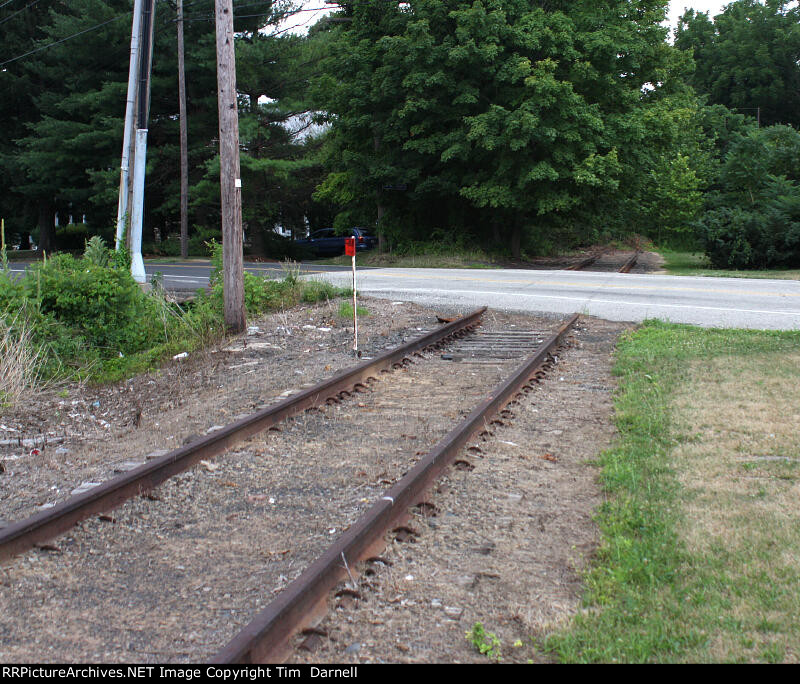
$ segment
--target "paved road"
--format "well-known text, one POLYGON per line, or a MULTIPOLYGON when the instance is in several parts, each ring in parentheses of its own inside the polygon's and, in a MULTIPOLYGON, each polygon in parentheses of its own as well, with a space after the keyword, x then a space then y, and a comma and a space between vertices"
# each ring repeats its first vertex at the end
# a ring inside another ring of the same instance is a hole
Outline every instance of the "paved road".
MULTIPOLYGON (((172 290, 188 290, 192 291, 208 286, 211 269, 209 261, 205 260, 192 261, 184 263, 173 263, 160 261, 145 261, 145 271, 149 281, 156 272, 162 275, 166 288, 172 290)), ((244 266, 246 271, 255 274, 275 278, 283 278, 287 273, 285 267, 280 263, 245 262, 244 266)), ((341 271, 351 273, 351 266, 336 266, 311 264, 299 264, 299 268, 302 274, 312 274, 341 271)), ((11 271, 22 274, 30 264, 20 262, 16 263, 11 262, 11 271)))
MULTIPOLYGON (((360 292, 380 298, 414 301, 446 311, 484 305, 505 311, 566 313, 579 312, 617 321, 640 321, 651 318, 711 327, 731 327, 765 329, 800 329, 800 281, 670 276, 587 272, 512 270, 360 269, 358 287, 360 292)), ((176 264, 146 262, 148 276, 159 270, 168 288, 193 290, 207 285, 210 266, 207 261, 176 264)), ((350 285, 350 268, 346 266, 323 266, 303 263, 301 270, 310 277, 322 278, 346 286, 350 285)), ((246 271, 277 277, 285 275, 281 264, 246 263, 246 271)), ((24 271, 24 265, 14 264, 11 269, 24 271)))
MULTIPOLYGON (((377 297, 408 300, 443 309, 475 307, 483 305, 507 311, 567 313, 578 312, 618 321, 640 321, 653 318, 708 327, 729 327, 767 329, 800 329, 800 281, 696 277, 553 271, 497 270, 374 269, 359 274, 358 291, 377 297)), ((316 276, 342 284, 349 282, 346 274, 329 273, 316 276)))

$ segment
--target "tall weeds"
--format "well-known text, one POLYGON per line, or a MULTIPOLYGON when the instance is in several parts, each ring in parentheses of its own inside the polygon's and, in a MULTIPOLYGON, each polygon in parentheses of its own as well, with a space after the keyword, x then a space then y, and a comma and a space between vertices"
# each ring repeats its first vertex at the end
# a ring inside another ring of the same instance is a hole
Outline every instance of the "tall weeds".
POLYGON ((12 405, 24 397, 26 393, 37 389, 41 382, 42 369, 45 359, 44 352, 41 346, 36 344, 33 339, 33 326, 23 312, 12 313, 8 311, 0 312, 0 405, 12 405))

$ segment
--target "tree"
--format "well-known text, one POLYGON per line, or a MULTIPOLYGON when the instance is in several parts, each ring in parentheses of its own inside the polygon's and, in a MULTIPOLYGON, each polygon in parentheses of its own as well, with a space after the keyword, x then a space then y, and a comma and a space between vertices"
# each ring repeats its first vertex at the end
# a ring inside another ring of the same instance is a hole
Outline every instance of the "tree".
MULTIPOLYGON (((0 61, 34 51, 31 55, 8 63, 0 71, 0 87, 11 96, 0 99, 0 180, 5 191, 0 198, 0 208, 12 218, 12 231, 21 232, 39 214, 40 247, 54 247, 53 212, 85 214, 91 231, 109 237, 116 211, 131 24, 132 0, 41 0, 4 23, 4 54, 0 61)), ((154 237, 157 227, 163 235, 179 225, 179 147, 176 48, 173 25, 175 10, 167 3, 157 3, 145 204, 145 239, 154 237)), ((216 159, 217 124, 213 0, 193 0, 187 7, 186 27, 190 178, 193 185, 201 183, 210 160, 216 159)), ((288 2, 254 4, 241 0, 237 4, 249 8, 235 21, 240 43, 260 39, 258 29, 277 21, 292 9, 288 2)), ((219 226, 219 193, 201 219, 219 226)), ((258 66, 262 76, 274 67, 266 62, 258 66)), ((0 9, 0 22, 17 10, 0 9)))
POLYGON ((0 92, 4 93, 0 101, 0 118, 3 134, 0 138, 0 186, 4 190, 0 195, 0 214, 6 218, 7 231, 23 241, 23 246, 27 249, 27 236, 34 225, 38 223, 39 242, 48 250, 52 248, 54 236, 53 226, 54 196, 47 188, 37 188, 24 195, 12 191, 26 171, 17 156, 17 140, 27 135, 29 124, 37 118, 37 110, 34 104, 34 96, 43 88, 35 74, 25 68, 25 62, 19 58, 29 52, 46 39, 51 8, 64 4, 50 0, 42 0, 38 3, 21 7, 5 3, 0 13, 3 30, 2 50, 0 54, 0 92))
POLYGON ((702 225, 706 251, 713 264, 719 267, 748 268, 800 267, 800 133, 789 126, 773 126, 752 130, 732 143, 722 164, 716 191, 708 196, 709 210, 703 218, 702 225))
POLYGON ((676 34, 675 47, 693 54, 697 68, 689 80, 698 93, 707 95, 709 104, 719 104, 754 117, 759 114, 763 125, 782 123, 800 126, 800 8, 782 0, 736 0, 725 7, 724 11, 711 20, 707 14, 688 10, 681 19, 676 34))
POLYGON ((597 197, 619 199, 619 183, 631 161, 620 156, 628 151, 632 117, 670 87, 672 49, 664 43, 665 2, 531 2, 520 0, 480 0, 445 3, 441 0, 421 0, 403 5, 343 6, 342 15, 353 21, 332 30, 330 57, 322 65, 324 75, 316 82, 320 108, 328 112, 333 129, 326 146, 331 171, 320 194, 344 205, 343 216, 377 214, 376 205, 385 209, 383 227, 400 239, 429 234, 434 231, 502 240, 515 256, 520 256, 525 240, 537 241, 560 230, 597 197), (407 187, 404 193, 393 191, 398 185, 407 187))

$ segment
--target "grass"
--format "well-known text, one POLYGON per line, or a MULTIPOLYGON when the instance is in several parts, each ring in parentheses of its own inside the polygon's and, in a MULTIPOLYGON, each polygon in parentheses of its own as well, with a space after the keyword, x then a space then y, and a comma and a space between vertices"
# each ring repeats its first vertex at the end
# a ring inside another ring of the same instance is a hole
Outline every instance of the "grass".
MULTIPOLYGON (((340 304, 338 311, 338 315, 340 318, 353 319, 353 307, 352 303, 345 301, 340 304)), ((359 317, 370 316, 368 309, 359 305, 358 304, 356 310, 359 317)))
MULTIPOLYGON (((193 352, 217 341, 224 335, 221 322, 212 311, 207 310, 195 318, 190 310, 188 316, 182 316, 183 322, 180 332, 167 341, 128 356, 104 360, 100 365, 92 368, 87 379, 94 383, 111 383, 158 368, 164 361, 181 352, 193 352)), ((352 295, 352 289, 337 287, 325 281, 309 280, 298 280, 295 273, 288 272, 283 280, 268 279, 246 274, 246 298, 248 302, 248 317, 256 316, 295 307, 301 303, 309 304, 352 295)), ((169 318, 170 314, 166 306, 161 309, 164 317, 169 318)), ((364 315, 359 306, 359 315, 364 315)))
POLYGON ((477 652, 485 656, 498 662, 502 661, 502 654, 500 641, 494 633, 486 631, 480 622, 476 622, 470 631, 466 632, 466 638, 477 652))
POLYGON ((548 638, 547 646, 561 660, 571 662, 754 662, 797 661, 800 657, 800 516, 796 503, 800 482, 800 450, 795 432, 800 416, 800 332, 709 330, 651 322, 623 338, 618 347, 615 373, 621 377, 616 402, 618 444, 600 457, 601 480, 608 497, 597 516, 603 537, 595 562, 586 579, 586 607, 569 629, 548 638))
MULTIPOLYGON (((0 405, 14 405, 27 393, 40 389, 49 381, 75 380, 97 384, 110 383, 159 368, 166 360, 181 352, 192 352, 215 343, 226 336, 222 316, 222 285, 216 286, 210 294, 200 292, 197 299, 182 307, 171 302, 157 283, 149 293, 138 295, 140 304, 146 303, 147 337, 135 348, 102 346, 93 340, 81 320, 67 323, 54 316, 46 317, 39 313, 38 298, 47 293, 34 290, 35 298, 27 299, 21 290, 12 292, 6 310, 0 309, 0 405), (24 305, 30 307, 29 313, 23 315, 24 305)), ((248 315, 252 317, 294 307, 301 303, 313 303, 352 295, 352 289, 336 287, 327 282, 299 280, 295 271, 288 268, 282 280, 262 278, 249 274, 245 274, 245 296, 248 315)), ((88 307, 98 295, 88 291, 83 296, 88 307)), ((358 315, 366 315, 365 310, 360 310, 358 315)))
POLYGON ((656 250, 665 260, 663 268, 671 275, 706 276, 742 278, 755 278, 788 279, 800 280, 800 269, 746 270, 716 269, 712 267, 704 253, 673 250, 669 248, 663 247, 656 250))

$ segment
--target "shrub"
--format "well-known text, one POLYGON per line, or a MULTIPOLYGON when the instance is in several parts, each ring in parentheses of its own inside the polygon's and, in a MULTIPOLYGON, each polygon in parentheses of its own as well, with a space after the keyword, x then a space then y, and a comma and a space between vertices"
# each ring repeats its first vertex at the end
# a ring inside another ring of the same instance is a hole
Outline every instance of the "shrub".
POLYGON ((83 248, 88 236, 88 225, 81 223, 72 223, 56 227, 56 244, 60 250, 79 251, 83 248))
POLYGON ((39 309, 44 315, 51 314, 57 321, 81 331, 92 346, 128 352, 139 350, 147 339, 147 309, 145 296, 130 274, 119 269, 99 266, 87 259, 77 259, 67 254, 59 254, 43 263, 33 266, 31 274, 24 280, 28 298, 38 300, 39 309))
POLYGON ((800 133, 788 126, 773 126, 751 132, 732 145, 720 173, 719 184, 720 190, 712 198, 712 207, 699 224, 709 258, 715 267, 749 269, 800 266, 800 137, 800 133))
POLYGON ((713 265, 718 268, 757 269, 800 266, 800 185, 784 178, 771 177, 766 184, 760 200, 748 206, 723 207, 709 212, 703 220, 701 225, 707 254, 713 265))

